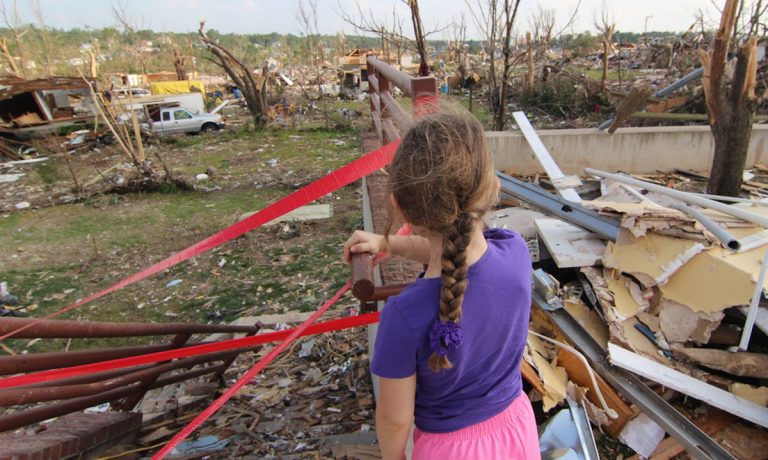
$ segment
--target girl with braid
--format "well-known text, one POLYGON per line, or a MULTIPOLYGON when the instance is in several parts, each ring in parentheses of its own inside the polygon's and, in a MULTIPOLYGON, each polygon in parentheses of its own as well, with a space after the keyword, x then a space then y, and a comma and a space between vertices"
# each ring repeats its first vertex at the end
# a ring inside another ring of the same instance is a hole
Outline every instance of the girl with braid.
POLYGON ((413 236, 385 236, 357 231, 344 243, 344 258, 348 263, 352 252, 389 252, 427 264, 424 273, 397 296, 390 297, 382 311, 370 370, 381 378, 376 411, 377 436, 384 459, 403 459, 411 425, 415 419, 413 459, 540 459, 537 431, 531 405, 522 389, 520 367, 527 336, 531 297, 531 262, 525 241, 513 232, 497 229, 483 230, 482 216, 497 202, 499 186, 486 146, 482 127, 472 115, 461 113, 440 113, 421 118, 402 139, 389 170, 392 210, 390 217, 410 224, 413 236))

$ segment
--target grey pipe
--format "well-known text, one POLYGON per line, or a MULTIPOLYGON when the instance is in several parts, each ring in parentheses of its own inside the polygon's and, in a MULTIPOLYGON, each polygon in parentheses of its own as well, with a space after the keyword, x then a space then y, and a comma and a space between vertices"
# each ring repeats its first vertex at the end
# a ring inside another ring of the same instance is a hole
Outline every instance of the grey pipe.
POLYGON ((689 204, 693 204, 702 207, 716 210, 760 226, 764 228, 768 228, 768 218, 739 208, 727 205, 689 193, 671 189, 644 181, 638 180, 622 174, 615 174, 589 168, 585 168, 585 173, 613 180, 622 183, 639 187, 675 198, 689 204))
POLYGON ((741 247, 741 243, 729 232, 713 220, 698 210, 689 206, 682 204, 676 204, 669 207, 684 212, 694 218, 700 223, 718 239, 724 247, 737 252, 741 247))

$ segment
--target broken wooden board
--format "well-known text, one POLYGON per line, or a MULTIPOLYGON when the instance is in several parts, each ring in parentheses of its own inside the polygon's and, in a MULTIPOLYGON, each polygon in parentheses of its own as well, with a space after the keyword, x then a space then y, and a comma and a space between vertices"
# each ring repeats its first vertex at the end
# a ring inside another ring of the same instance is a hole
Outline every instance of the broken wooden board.
POLYGON ((667 112, 684 105, 688 102, 688 96, 674 96, 663 100, 646 105, 646 111, 652 113, 658 113, 667 112))
POLYGON ((674 354, 690 361, 708 368, 722 371, 732 375, 768 379, 768 354, 744 352, 732 352, 718 349, 704 348, 688 348, 676 346, 673 349, 674 354))
POLYGON ((604 255, 606 245, 593 233, 558 219, 535 219, 535 223, 539 236, 544 242, 559 268, 565 268, 591 266, 598 264, 604 255))
POLYGON ((523 378, 538 392, 543 396, 547 391, 543 383, 535 369, 526 361, 522 359, 521 364, 521 373, 523 378))
POLYGON ((737 422, 731 424, 712 434, 713 439, 740 460, 765 460, 768 449, 768 437, 763 429, 755 426, 737 422))
MULTIPOLYGON (((316 204, 314 205, 306 205, 298 208, 288 213, 278 217, 264 224, 266 226, 273 225, 282 222, 309 221, 329 218, 333 216, 333 211, 331 205, 327 204, 316 204)), ((255 214, 255 213, 248 213, 240 216, 240 220, 243 220, 255 214)))
POLYGON ((617 366, 699 400, 768 429, 768 408, 762 407, 748 400, 706 383, 637 354, 616 345, 609 343, 609 359, 611 363, 617 366))
POLYGON ((608 129, 608 133, 613 134, 618 128, 622 126, 629 117, 636 111, 643 107, 650 96, 652 92, 650 88, 646 86, 637 86, 632 88, 627 96, 622 99, 617 108, 611 125, 608 129))
MULTIPOLYGON (((601 377, 595 373, 595 378, 597 382, 598 388, 601 392, 608 406, 618 414, 618 418, 603 427, 612 437, 617 437, 626 423, 636 414, 601 377)), ((587 395, 587 399, 599 408, 602 408, 600 401, 596 393, 594 386, 584 365, 580 360, 568 351, 561 349, 558 353, 558 363, 565 368, 569 379, 578 386, 588 389, 587 395)))

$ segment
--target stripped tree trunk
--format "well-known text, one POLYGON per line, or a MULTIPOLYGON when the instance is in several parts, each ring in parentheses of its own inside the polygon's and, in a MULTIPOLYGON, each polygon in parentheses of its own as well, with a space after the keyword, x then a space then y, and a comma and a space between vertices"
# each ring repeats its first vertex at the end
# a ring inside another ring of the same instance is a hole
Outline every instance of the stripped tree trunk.
POLYGON ((499 83, 499 104, 493 118, 493 129, 497 131, 503 131, 505 123, 505 113, 508 85, 512 63, 512 43, 513 27, 519 5, 521 0, 504 0, 503 23, 502 49, 503 63, 501 77, 499 83))
POLYGON ((187 80, 188 78, 186 62, 187 62, 187 58, 182 52, 180 47, 173 43, 172 45, 173 61, 176 74, 178 81, 187 80))
POLYGON ((427 76, 430 74, 430 70, 426 46, 426 38, 423 30, 423 26, 419 11, 418 0, 408 0, 408 4, 411 10, 411 15, 414 31, 415 41, 416 47, 420 57, 421 62, 419 68, 419 76, 427 76))
POLYGON ((703 84, 711 131, 714 137, 715 148, 707 193, 730 196, 737 196, 740 192, 752 128, 753 118, 757 100, 755 94, 757 62, 756 53, 757 38, 753 36, 740 46, 735 54, 735 69, 731 78, 727 76, 726 67, 731 35, 737 15, 739 0, 727 0, 711 52, 699 52, 704 69, 703 84))
POLYGON ((15 59, 11 54, 7 45, 7 41, 4 37, 0 39, 0 52, 2 52, 3 57, 6 61, 12 74, 18 78, 24 78, 18 67, 15 59))

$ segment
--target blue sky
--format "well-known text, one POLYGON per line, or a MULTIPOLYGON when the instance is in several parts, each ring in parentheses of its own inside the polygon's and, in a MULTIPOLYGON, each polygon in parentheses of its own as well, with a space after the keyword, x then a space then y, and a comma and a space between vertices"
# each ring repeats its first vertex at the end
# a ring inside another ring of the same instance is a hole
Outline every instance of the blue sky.
MULTIPOLYGON (((206 17, 208 27, 224 32, 249 33, 299 33, 300 29, 295 16, 300 0, 122 0, 136 24, 158 31, 180 32, 196 30, 200 19, 206 17)), ((593 29, 594 18, 599 15, 605 5, 615 21, 619 30, 642 32, 647 21, 648 30, 685 30, 693 23, 698 10, 702 9, 712 25, 719 19, 717 9, 707 0, 581 0, 578 18, 573 29, 577 32, 593 29)), ((109 0, 39 0, 48 26, 65 29, 74 28, 101 27, 115 25, 109 0)), ((467 2, 475 6, 478 0, 419 0, 422 16, 427 29, 446 25, 463 13, 471 25, 467 2)), ((520 8, 518 26, 519 30, 526 31, 529 19, 538 7, 555 10, 558 30, 568 21, 578 0, 523 0, 520 8)), ((355 0, 318 0, 318 16, 321 32, 332 35, 342 30, 350 34, 353 30, 339 18, 338 12, 341 8, 354 12, 355 0)), ((390 17, 394 6, 405 20, 404 31, 411 28, 406 5, 400 0, 359 0, 365 10, 371 10, 390 17)), ((22 14, 27 21, 34 21, 26 0, 18 0, 22 14)), ((12 0, 2 0, 9 6, 12 0)))

